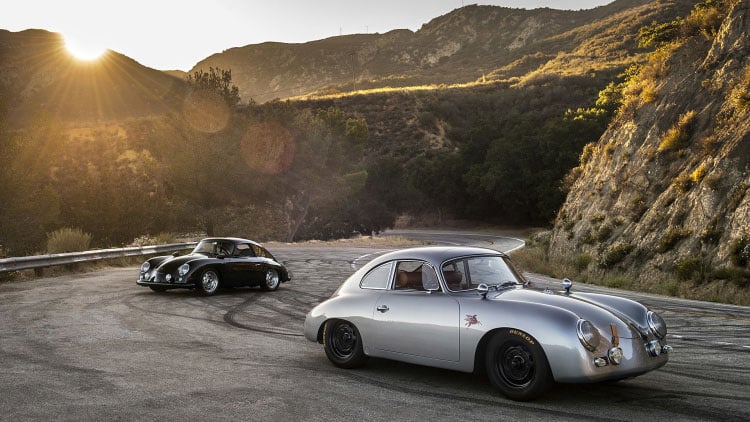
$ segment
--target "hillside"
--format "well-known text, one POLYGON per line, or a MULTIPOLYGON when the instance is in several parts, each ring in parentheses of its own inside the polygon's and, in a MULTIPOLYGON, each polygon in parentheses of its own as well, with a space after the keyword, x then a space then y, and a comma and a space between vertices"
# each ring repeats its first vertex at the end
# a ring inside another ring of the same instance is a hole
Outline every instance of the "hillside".
POLYGON ((0 91, 8 100, 7 121, 11 127, 20 127, 42 114, 52 115, 69 122, 89 123, 163 114, 176 108, 184 91, 184 84, 181 80, 141 65, 132 59, 109 50, 102 59, 90 63, 77 61, 66 51, 63 38, 58 34, 40 30, 30 30, 15 32, 0 30, 0 91))
POLYGON ((626 102, 614 122, 598 142, 587 147, 578 170, 579 175, 558 215, 551 238, 550 254, 565 258, 590 271, 626 273, 643 284, 663 284, 666 293, 678 294, 689 285, 678 282, 691 281, 699 284, 719 280, 729 280, 743 287, 750 281, 747 269, 750 249, 750 62, 750 0, 720 3, 728 6, 720 14, 698 8, 684 23, 683 36, 668 42, 649 58, 640 75, 626 90, 626 102), (715 34, 711 27, 712 20, 717 22, 715 34))
MULTIPOLYGON (((650 19, 658 19, 661 13, 675 13, 675 6, 692 2, 674 1, 618 0, 608 5, 590 10, 564 11, 549 9, 524 10, 492 6, 466 6, 424 24, 418 31, 396 30, 383 34, 364 34, 340 36, 301 44, 267 43, 234 48, 213 55, 197 63, 191 72, 212 67, 232 70, 234 81, 239 88, 243 100, 261 102, 319 92, 334 92, 373 88, 473 82, 489 76, 496 79, 522 76, 563 52, 572 53, 578 48, 584 48, 587 40, 598 39, 599 34, 617 27, 624 28, 619 23, 626 20, 646 22, 650 19)), ((626 30, 616 34, 620 38, 610 47, 623 59, 622 49, 632 52, 634 45, 622 46, 633 33, 626 30)), ((591 50, 578 54, 597 61, 591 50)))

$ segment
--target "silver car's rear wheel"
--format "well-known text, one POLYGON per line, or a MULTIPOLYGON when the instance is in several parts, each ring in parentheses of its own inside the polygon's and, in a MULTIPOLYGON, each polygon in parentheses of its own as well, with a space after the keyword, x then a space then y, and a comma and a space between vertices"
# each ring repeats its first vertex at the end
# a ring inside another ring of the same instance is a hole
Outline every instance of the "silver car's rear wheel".
POLYGON ((328 358, 334 365, 343 368, 354 368, 363 366, 367 360, 367 356, 364 354, 361 337, 356 327, 352 324, 346 321, 338 320, 330 320, 325 323, 324 328, 323 336, 325 351, 328 358))
POLYGON ((266 272, 264 280, 261 283, 261 289, 267 291, 272 291, 278 289, 280 284, 280 280, 279 275, 277 271, 272 269, 270 269, 266 272))
POLYGON ((495 387, 508 397, 515 400, 532 400, 545 392, 552 383, 551 371, 546 356, 536 340, 529 335, 518 330, 504 330, 494 335, 488 344, 485 357, 485 364, 488 377, 495 387))
POLYGON ((206 296, 213 295, 218 290, 220 283, 220 279, 219 275, 216 270, 212 269, 207 269, 203 271, 203 272, 199 280, 198 286, 198 290, 201 294, 206 296))

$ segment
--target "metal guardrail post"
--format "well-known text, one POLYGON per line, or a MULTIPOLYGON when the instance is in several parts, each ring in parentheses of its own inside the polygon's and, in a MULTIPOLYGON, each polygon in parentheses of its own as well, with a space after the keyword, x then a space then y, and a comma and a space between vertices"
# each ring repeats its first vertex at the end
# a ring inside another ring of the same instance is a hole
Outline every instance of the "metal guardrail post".
POLYGON ((65 265, 83 262, 90 262, 108 259, 167 253, 195 248, 196 242, 187 242, 185 243, 180 243, 150 246, 119 248, 95 250, 80 252, 53 254, 0 259, 0 273, 32 269, 37 269, 61 265, 65 265))

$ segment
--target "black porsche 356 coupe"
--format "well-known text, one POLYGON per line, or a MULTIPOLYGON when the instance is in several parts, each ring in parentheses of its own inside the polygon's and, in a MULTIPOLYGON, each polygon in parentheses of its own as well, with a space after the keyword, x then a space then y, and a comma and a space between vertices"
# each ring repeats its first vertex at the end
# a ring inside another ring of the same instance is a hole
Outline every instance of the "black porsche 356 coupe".
POLYGON ((200 241, 190 254, 182 256, 175 255, 154 257, 142 263, 137 284, 150 287, 154 291, 160 292, 176 288, 195 289, 204 296, 212 295, 221 287, 258 286, 263 290, 276 290, 282 282, 289 281, 291 277, 285 266, 278 262, 270 252, 257 242, 239 238, 207 238, 200 241))

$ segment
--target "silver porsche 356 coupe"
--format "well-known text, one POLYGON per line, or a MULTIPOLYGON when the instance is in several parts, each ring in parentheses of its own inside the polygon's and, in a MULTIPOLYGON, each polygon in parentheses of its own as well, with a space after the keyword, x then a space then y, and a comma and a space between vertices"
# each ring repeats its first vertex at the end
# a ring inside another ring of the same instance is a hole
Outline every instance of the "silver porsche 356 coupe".
POLYGON ((622 379, 639 375, 666 365, 671 347, 665 344, 667 328, 661 316, 637 302, 609 295, 571 292, 569 281, 560 292, 534 289, 512 265, 505 254, 489 249, 466 247, 421 247, 387 253, 368 263, 347 279, 330 298, 313 308, 306 316, 304 329, 307 340, 323 344, 327 357, 335 365, 346 369, 364 365, 368 357, 378 357, 466 372, 485 369, 491 383, 510 399, 531 400, 545 392, 554 382, 577 383, 622 379))

